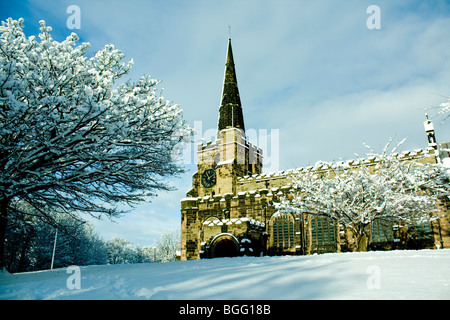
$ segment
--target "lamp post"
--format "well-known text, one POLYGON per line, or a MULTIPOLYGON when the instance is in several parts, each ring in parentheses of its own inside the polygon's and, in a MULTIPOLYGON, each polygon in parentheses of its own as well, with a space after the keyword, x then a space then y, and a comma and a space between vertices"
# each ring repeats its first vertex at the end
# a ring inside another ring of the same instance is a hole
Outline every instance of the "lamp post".
POLYGON ((51 264, 51 269, 53 269, 55 254, 56 245, 58 232, 58 231, 57 227, 56 229, 54 241, 53 251, 52 255, 51 264))

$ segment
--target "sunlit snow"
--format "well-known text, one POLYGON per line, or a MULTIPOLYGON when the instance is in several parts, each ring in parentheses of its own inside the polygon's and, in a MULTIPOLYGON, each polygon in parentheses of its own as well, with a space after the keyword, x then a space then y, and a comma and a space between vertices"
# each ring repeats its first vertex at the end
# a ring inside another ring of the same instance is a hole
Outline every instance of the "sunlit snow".
POLYGON ((216 259, 162 263, 90 266, 80 267, 79 289, 70 289, 73 275, 67 268, 17 274, 0 273, 0 299, 231 299, 418 299, 450 299, 450 278, 448 274, 450 263, 450 249, 439 250, 401 251, 346 253, 335 253, 307 256, 255 257, 220 258, 216 259))

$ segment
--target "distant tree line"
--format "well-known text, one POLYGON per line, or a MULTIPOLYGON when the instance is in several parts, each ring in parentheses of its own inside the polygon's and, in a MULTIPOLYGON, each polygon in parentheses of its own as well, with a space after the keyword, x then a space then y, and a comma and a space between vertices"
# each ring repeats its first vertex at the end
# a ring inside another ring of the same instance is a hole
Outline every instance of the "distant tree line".
POLYGON ((164 233, 155 246, 147 246, 135 245, 131 242, 122 238, 113 238, 108 241, 103 240, 95 231, 92 224, 78 221, 69 216, 63 217, 55 217, 58 223, 54 225, 46 223, 30 215, 11 220, 6 233, 5 260, 5 267, 7 271, 13 273, 50 269, 56 232, 58 229, 53 267, 58 268, 74 265, 91 265, 160 262, 174 261, 180 245, 180 230, 164 233))

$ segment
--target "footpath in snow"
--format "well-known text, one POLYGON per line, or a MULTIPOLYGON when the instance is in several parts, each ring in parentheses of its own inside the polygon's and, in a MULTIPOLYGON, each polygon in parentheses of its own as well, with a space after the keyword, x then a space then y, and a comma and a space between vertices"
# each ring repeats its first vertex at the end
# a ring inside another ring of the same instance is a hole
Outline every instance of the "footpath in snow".
POLYGON ((163 263, 89 266, 13 274, 0 271, 0 299, 179 299, 202 300, 209 299, 244 300, 345 299, 450 299, 450 249, 440 250, 400 251, 353 253, 337 253, 307 256, 255 257, 222 258, 218 259, 163 263))

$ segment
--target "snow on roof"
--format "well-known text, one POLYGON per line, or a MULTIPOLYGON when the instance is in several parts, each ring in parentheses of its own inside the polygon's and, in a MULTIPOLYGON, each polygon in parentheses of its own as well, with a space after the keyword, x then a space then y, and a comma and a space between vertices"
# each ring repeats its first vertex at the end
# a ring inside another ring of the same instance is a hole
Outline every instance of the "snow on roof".
POLYGON ((225 224, 228 225, 237 224, 241 224, 244 222, 248 222, 252 225, 254 225, 260 227, 264 227, 266 223, 257 220, 248 218, 247 217, 243 217, 241 218, 237 218, 225 219, 219 220, 221 219, 215 219, 213 220, 209 219, 205 220, 202 224, 205 226, 213 227, 214 226, 221 226, 225 224))
MULTIPOLYGON (((290 169, 286 169, 273 172, 266 173, 262 173, 258 175, 249 176, 245 176, 242 178, 238 178, 239 181, 254 179, 258 180, 271 178, 272 179, 282 178, 286 177, 291 174, 299 173, 305 171, 317 171, 331 169, 340 169, 342 168, 347 169, 353 166, 357 166, 363 163, 370 164, 381 160, 377 155, 372 155, 365 158, 352 159, 344 160, 340 160, 333 163, 323 161, 319 160, 312 166, 302 167, 290 169)), ((401 152, 401 154, 393 153, 394 156, 398 156, 400 158, 411 157, 419 155, 423 155, 430 154, 434 153, 434 149, 430 147, 424 148, 419 148, 412 151, 409 150, 401 152)))
POLYGON ((221 161, 216 165, 218 166, 228 164, 233 164, 235 160, 236 159, 228 159, 230 160, 221 161))
POLYGON ((199 199, 195 197, 184 197, 186 198, 183 198, 182 197, 181 202, 186 201, 196 201, 199 199))

